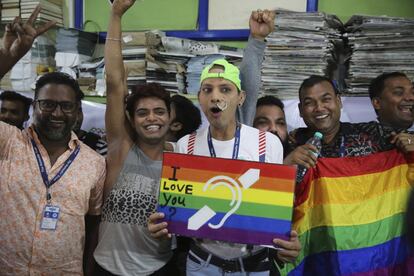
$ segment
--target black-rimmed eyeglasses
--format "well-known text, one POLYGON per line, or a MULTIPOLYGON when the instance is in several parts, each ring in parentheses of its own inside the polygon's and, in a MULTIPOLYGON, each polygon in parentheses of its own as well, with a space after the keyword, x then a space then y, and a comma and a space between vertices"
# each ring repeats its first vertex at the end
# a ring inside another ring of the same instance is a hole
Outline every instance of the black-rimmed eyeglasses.
POLYGON ((47 100, 36 100, 36 102, 38 102, 40 110, 44 112, 54 112, 58 105, 59 105, 63 113, 72 113, 76 111, 77 110, 78 104, 73 102, 65 101, 57 102, 59 101, 47 100))

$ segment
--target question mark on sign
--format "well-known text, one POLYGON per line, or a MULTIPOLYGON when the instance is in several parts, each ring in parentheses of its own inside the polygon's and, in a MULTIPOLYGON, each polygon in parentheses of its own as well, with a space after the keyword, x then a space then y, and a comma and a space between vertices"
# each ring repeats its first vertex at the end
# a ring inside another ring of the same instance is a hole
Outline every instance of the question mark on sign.
POLYGON ((170 214, 168 220, 171 220, 174 215, 175 215, 177 211, 175 207, 171 207, 169 208, 170 214))

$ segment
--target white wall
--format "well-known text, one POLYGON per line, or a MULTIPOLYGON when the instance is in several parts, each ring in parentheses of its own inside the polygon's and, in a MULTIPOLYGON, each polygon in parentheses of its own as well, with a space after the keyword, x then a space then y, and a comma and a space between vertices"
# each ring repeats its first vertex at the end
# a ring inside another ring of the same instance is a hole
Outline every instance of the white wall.
POLYGON ((210 30, 231 29, 247 29, 249 28, 248 24, 250 15, 253 10, 262 9, 269 9, 273 10, 279 8, 289 9, 295 11, 306 11, 307 1, 305 0, 209 0, 209 22, 208 27, 210 30))

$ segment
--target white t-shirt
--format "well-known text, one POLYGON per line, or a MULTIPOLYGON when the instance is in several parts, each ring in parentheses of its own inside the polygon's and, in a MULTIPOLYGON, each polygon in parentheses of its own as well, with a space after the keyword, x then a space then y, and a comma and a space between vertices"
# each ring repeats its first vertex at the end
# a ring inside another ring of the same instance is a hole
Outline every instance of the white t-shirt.
MULTIPOLYGON (((254 161, 259 161, 259 130, 243 124, 242 123, 240 133, 240 142, 238 158, 236 159, 254 161)), ((204 239, 197 244, 207 251, 224 259, 231 259, 240 257, 248 254, 245 244, 228 243, 204 239)), ((283 161, 283 147, 279 138, 271 133, 266 132, 266 139, 265 162, 281 164, 283 161)), ((204 129, 197 131, 194 147, 194 155, 206 156, 210 156, 207 137, 208 133, 208 127, 204 128, 204 129)), ((212 138, 213 146, 217 157, 226 158, 232 158, 235 138, 227 141, 222 141, 212 138)), ((177 153, 187 153, 188 147, 188 140, 191 135, 186 135, 177 142, 177 153)), ((260 247, 255 246, 252 251, 257 251, 260 247)))
MULTIPOLYGON (((238 158, 240 160, 259 161, 259 130, 255 128, 242 124, 241 123, 240 138, 240 144, 238 158)), ((283 147, 278 137, 266 131, 266 140, 265 163, 274 163, 279 164, 283 163, 283 147)), ((197 131, 197 133, 194 148, 194 155, 206 156, 210 156, 210 153, 207 140, 208 128, 207 127, 197 131)), ((214 149, 217 157, 226 158, 232 158, 234 142, 234 138, 226 141, 222 141, 212 138, 214 149)), ((181 153, 187 153, 188 141, 190 135, 186 135, 177 142, 176 148, 176 152, 181 153)))

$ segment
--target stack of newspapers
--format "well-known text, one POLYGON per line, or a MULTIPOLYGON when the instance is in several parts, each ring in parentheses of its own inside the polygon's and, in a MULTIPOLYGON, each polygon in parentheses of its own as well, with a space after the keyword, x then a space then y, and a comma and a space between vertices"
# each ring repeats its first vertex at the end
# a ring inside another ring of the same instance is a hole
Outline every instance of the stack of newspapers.
POLYGON ((347 87, 346 92, 351 95, 359 96, 363 96, 367 95, 370 81, 381 73, 398 71, 406 73, 410 79, 414 79, 414 19, 380 16, 361 16, 355 15, 345 24, 346 32, 344 36, 348 41, 350 48, 350 54, 348 55, 349 65, 349 71, 346 79, 347 87))
POLYGON ((82 31, 75 29, 69 29, 59 28, 57 32, 56 39, 56 49, 58 53, 72 53, 77 55, 82 56, 82 61, 90 59, 93 55, 96 45, 98 42, 98 34, 94 33, 82 31))
POLYGON ((161 84, 167 91, 179 93, 187 93, 187 84, 186 80, 187 70, 187 64, 190 59, 199 54, 208 54, 217 52, 218 50, 217 46, 213 43, 206 43, 173 37, 168 37, 164 36, 162 39, 162 46, 148 51, 147 58, 147 82, 156 82, 161 84))
POLYGON ((142 85, 146 83, 146 63, 145 59, 147 48, 144 46, 134 46, 136 47, 127 48, 122 50, 124 64, 127 68, 127 74, 128 72, 127 80, 127 84, 129 88, 138 85, 142 85))
POLYGON ((225 59, 231 63, 237 66, 240 64, 243 56, 243 51, 237 48, 219 45, 214 53, 206 54, 201 53, 197 53, 197 56, 193 57, 188 61, 187 66, 187 73, 186 77, 187 87, 187 93, 197 95, 200 87, 200 79, 201 73, 205 66, 209 65, 214 61, 218 59, 225 59))
POLYGON ((148 49, 147 54, 147 67, 146 71, 147 83, 154 82, 159 83, 171 92, 190 94, 197 94, 199 87, 199 82, 202 69, 216 59, 224 58, 236 65, 241 61, 243 55, 243 51, 237 48, 220 45, 213 42, 204 42, 174 37, 169 37, 161 37, 162 44, 155 48, 148 49))
POLYGON ((142 85, 146 83, 146 56, 148 48, 154 48, 158 47, 161 43, 161 37, 165 35, 162 31, 149 31, 147 32, 123 32, 122 37, 122 51, 123 59, 124 63, 127 68, 127 74, 128 72, 127 81, 128 87, 131 88, 137 85, 142 85))
POLYGON ((42 8, 39 14, 37 20, 41 22, 55 21, 57 26, 63 27, 63 10, 62 6, 63 6, 62 0, 20 0, 21 16, 22 19, 27 20, 38 4, 42 8))
POLYGON ((297 98, 298 94, 298 89, 302 81, 311 75, 323 75, 331 77, 336 67, 337 61, 337 48, 342 45, 341 32, 343 25, 336 16, 323 13, 317 13, 295 12, 283 10, 276 10, 275 31, 268 36, 265 52, 265 58, 262 69, 262 93, 277 96, 284 99, 289 98, 297 98))
POLYGON ((146 60, 147 64, 146 71, 146 79, 147 83, 151 83, 155 82, 159 84, 164 87, 167 91, 175 93, 186 93, 185 80, 185 71, 186 73, 185 65, 189 59, 192 55, 185 54, 173 52, 168 52, 162 51, 155 49, 148 49, 147 51, 146 60))
POLYGON ((18 0, 0 0, 1 10, 1 23, 4 24, 12 22, 16 16, 20 16, 20 1, 18 0))

